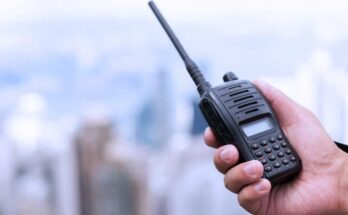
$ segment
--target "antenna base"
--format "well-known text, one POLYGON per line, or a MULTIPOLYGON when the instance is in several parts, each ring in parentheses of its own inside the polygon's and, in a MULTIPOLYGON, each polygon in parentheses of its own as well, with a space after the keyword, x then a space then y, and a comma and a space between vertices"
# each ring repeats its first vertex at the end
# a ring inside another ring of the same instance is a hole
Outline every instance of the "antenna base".
POLYGON ((207 92, 211 89, 211 84, 210 86, 209 82, 202 82, 197 86, 197 90, 201 97, 207 92))

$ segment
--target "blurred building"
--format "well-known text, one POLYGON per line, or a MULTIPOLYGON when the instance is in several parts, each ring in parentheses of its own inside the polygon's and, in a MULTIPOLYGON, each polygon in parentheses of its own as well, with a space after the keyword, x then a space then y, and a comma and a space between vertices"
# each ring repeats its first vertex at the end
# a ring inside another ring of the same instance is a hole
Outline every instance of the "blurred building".
POLYGON ((147 172, 146 172, 148 156, 147 150, 137 144, 127 143, 123 143, 115 133, 115 128, 108 117, 104 118, 96 118, 90 118, 84 121, 77 133, 74 143, 76 147, 76 159, 78 160, 80 204, 80 210, 82 215, 97 215, 101 214, 110 215, 148 215, 152 214, 149 206, 150 198, 146 184, 147 172))
POLYGON ((137 141, 141 142, 150 146, 159 149, 165 145, 172 134, 174 125, 173 120, 175 120, 173 115, 175 100, 171 91, 171 86, 170 73, 165 70, 159 70, 155 83, 153 86, 152 91, 146 98, 144 103, 137 117, 136 122, 136 137, 137 141))

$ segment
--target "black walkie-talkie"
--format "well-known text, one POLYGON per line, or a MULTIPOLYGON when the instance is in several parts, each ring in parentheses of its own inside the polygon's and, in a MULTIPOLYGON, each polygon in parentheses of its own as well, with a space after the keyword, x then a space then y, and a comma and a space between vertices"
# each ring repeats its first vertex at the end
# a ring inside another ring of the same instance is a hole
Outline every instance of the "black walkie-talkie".
POLYGON ((285 136, 272 109, 264 97, 251 82, 244 80, 238 80, 237 76, 231 72, 226 73, 223 78, 225 83, 216 87, 212 87, 204 78, 198 67, 191 59, 188 55, 153 1, 149 1, 149 5, 152 10, 174 45, 184 62, 187 70, 196 85, 201 98, 199 106, 206 120, 221 144, 228 144, 233 143, 238 148, 240 155, 240 162, 252 160, 259 160, 264 166, 264 177, 270 180, 273 186, 289 180, 301 170, 301 161, 297 154, 285 136))

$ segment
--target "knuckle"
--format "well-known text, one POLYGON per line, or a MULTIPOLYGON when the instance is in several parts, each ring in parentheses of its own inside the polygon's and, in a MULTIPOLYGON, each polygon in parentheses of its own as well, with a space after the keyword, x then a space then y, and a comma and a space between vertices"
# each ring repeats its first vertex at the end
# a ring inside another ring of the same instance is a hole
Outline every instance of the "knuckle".
POLYGON ((215 155, 214 153, 213 161, 216 168, 220 171, 222 169, 221 166, 222 166, 221 162, 219 158, 219 154, 217 152, 219 151, 216 151, 215 155))
POLYGON ((262 177, 264 172, 264 168, 262 164, 260 163, 258 163, 256 175, 256 178, 261 178, 262 177))
POLYGON ((238 201, 240 205, 244 208, 246 208, 248 204, 248 201, 245 195, 241 194, 239 194, 238 197, 238 201))
POLYGON ((216 169, 221 173, 224 173, 225 172, 221 166, 214 160, 214 164, 216 169))
POLYGON ((231 190, 229 191, 233 192, 230 184, 230 181, 227 175, 225 175, 224 180, 224 184, 226 189, 231 190))
POLYGON ((225 167, 218 162, 214 161, 215 168, 216 168, 220 173, 225 174, 227 170, 226 169, 225 167))
POLYGON ((237 183, 234 182, 232 177, 231 174, 226 174, 224 178, 224 184, 227 189, 234 193, 238 193, 239 190, 237 186, 237 183))
POLYGON ((308 108, 304 106, 300 106, 299 109, 300 109, 302 114, 304 115, 302 116, 308 116, 312 118, 316 118, 315 114, 309 109, 308 108))

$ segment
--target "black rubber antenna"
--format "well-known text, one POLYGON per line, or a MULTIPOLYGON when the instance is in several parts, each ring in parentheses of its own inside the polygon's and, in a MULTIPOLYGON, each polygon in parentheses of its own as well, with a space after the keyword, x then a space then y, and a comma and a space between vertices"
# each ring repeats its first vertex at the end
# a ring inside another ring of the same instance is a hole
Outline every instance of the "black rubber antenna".
POLYGON ((194 62, 189 56, 174 33, 165 19, 153 1, 149 1, 149 5, 155 15, 167 34, 170 39, 183 60, 185 64, 187 70, 197 87, 198 91, 201 96, 207 91, 211 88, 210 84, 206 81, 203 75, 198 67, 194 62))

